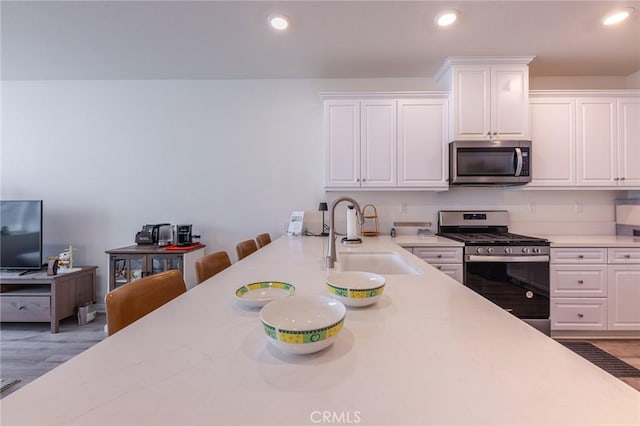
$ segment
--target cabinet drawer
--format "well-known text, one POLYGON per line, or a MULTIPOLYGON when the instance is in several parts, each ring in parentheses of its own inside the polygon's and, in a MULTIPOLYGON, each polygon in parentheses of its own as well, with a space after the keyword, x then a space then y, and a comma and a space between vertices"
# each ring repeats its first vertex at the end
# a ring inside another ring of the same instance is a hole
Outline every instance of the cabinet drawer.
POLYGON ((640 263, 640 249, 632 248, 608 248, 608 263, 640 263))
POLYGON ((433 263, 431 265, 439 270, 444 273, 450 276, 462 284, 463 278, 463 269, 462 264, 439 264, 433 263))
POLYGON ((607 297, 607 265, 553 265, 550 269, 551 273, 550 282, 552 296, 567 297, 607 297))
POLYGON ((462 252, 463 252, 461 247, 453 247, 449 248, 439 247, 413 247, 413 254, 430 263, 462 263, 463 257, 462 252))
POLYGON ((607 330, 607 299, 603 298, 577 299, 579 298, 556 298, 551 300, 551 308, 550 313, 552 330, 607 330))
POLYGON ((3 293, 0 299, 0 321, 18 322, 22 321, 27 322, 50 321, 51 317, 50 301, 50 297, 44 296, 11 296, 3 293))
POLYGON ((550 259, 551 263, 570 263, 574 264, 587 263, 607 263, 607 248, 551 248, 551 255, 550 259))

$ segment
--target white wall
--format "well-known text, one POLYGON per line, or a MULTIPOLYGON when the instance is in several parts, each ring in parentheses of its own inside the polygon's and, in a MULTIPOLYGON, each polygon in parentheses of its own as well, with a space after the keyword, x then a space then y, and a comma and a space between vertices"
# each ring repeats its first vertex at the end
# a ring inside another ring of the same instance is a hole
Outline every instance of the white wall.
MULTIPOLYGON (((336 193, 325 194, 323 187, 324 159, 320 91, 387 91, 436 90, 433 79, 302 80, 138 81, 40 81, 2 82, 1 198, 44 199, 45 255, 55 254, 69 243, 76 247, 75 263, 99 265, 99 301, 106 293, 108 261, 104 250, 132 244, 136 232, 145 224, 162 222, 194 224, 194 233, 201 234, 208 251, 227 250, 235 260, 235 243, 266 231, 276 237, 282 234, 291 210, 307 210, 306 221, 312 232, 320 232, 321 213, 316 211, 319 201, 334 200, 336 193)), ((396 193, 378 192, 352 194, 359 202, 376 204, 386 233, 394 220, 434 220, 440 208, 506 208, 512 211, 515 229, 527 228, 541 233, 551 220, 552 231, 579 232, 610 232, 614 218, 613 199, 624 193, 606 192, 561 192, 462 188, 443 193, 405 192, 396 193), (406 202, 406 214, 400 207, 406 202)))

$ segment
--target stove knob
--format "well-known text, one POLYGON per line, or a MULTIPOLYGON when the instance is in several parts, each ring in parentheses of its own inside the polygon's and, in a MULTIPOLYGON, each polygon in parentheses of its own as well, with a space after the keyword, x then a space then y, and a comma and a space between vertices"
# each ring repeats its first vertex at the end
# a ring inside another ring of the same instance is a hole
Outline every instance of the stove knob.
POLYGON ((510 247, 506 247, 505 246, 504 251, 506 254, 510 254, 512 253, 512 249, 510 247))
POLYGON ((490 246, 488 249, 487 247, 487 253, 490 254, 491 254, 493 250, 492 249, 490 246))
POLYGON ((522 253, 525 254, 529 254, 530 252, 530 248, 526 247, 523 247, 522 249, 522 253))
POLYGON ((476 249, 476 253, 479 254, 483 254, 484 250, 482 247, 479 247, 476 249))
POLYGON ((538 247, 532 249, 533 253, 538 254, 540 253, 540 248, 536 248, 538 247))

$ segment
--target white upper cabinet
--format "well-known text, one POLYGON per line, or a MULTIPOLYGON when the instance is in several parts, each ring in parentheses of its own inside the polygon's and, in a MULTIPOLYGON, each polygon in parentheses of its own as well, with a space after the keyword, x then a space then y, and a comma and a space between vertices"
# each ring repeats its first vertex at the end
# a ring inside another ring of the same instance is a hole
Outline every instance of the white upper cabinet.
POLYGON ((396 138, 397 128, 396 101, 392 99, 384 99, 382 100, 367 100, 361 101, 361 186, 370 187, 394 187, 396 183, 396 138))
POLYGON ((630 186, 640 187, 640 96, 632 97, 618 98, 617 108, 618 116, 618 184, 625 187, 630 186))
POLYGON ((342 188, 375 187, 394 187, 396 183, 396 101, 387 99, 381 100, 352 100, 332 99, 324 102, 326 161, 326 186, 342 188))
POLYGON ((436 79, 444 84, 450 92, 451 104, 451 117, 450 140, 522 139, 527 139, 529 128, 528 120, 529 114, 528 108, 529 78, 528 64, 533 57, 468 58, 462 57, 450 57, 436 74, 436 79))
POLYGON ((548 97, 540 98, 530 97, 530 117, 532 148, 532 182, 527 186, 572 186, 576 185, 575 148, 575 98, 561 97, 548 97))
POLYGON ((384 94, 379 98, 355 94, 324 94, 324 113, 326 164, 326 180, 325 185, 327 189, 395 189, 399 188, 408 189, 448 190, 448 154, 447 149, 448 101, 445 94, 438 92, 430 97, 416 96, 400 99, 390 94, 384 94))
POLYGON ((611 97, 581 97, 576 100, 577 114, 577 181, 580 186, 615 186, 617 181, 617 144, 616 99, 611 97))
POLYGON ((577 112, 578 185, 597 187, 603 186, 621 189, 640 188, 640 93, 632 94, 628 93, 624 96, 617 96, 592 97, 578 97, 576 102, 577 112))
POLYGON ((448 112, 448 101, 444 99, 410 99, 406 100, 398 100, 398 187, 427 187, 448 188, 448 140, 447 136, 448 112))
POLYGON ((324 117, 325 151, 326 158, 325 167, 326 185, 334 187, 355 187, 360 185, 360 178, 361 174, 360 163, 360 102, 352 100, 332 100, 324 102, 324 117))
POLYGON ((527 187, 537 187, 613 189, 640 189, 640 93, 633 91, 531 91, 530 96, 530 121, 532 145, 532 181, 527 187))

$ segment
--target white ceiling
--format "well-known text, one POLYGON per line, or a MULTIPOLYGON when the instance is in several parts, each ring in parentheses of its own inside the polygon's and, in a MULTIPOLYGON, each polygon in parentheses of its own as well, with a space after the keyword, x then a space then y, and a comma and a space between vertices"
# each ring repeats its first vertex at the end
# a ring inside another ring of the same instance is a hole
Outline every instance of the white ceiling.
POLYGON ((1 1, 1 70, 3 80, 62 79, 174 79, 432 77, 447 56, 476 55, 536 55, 530 69, 531 76, 626 76, 640 70, 640 1, 299 1, 28 1, 1 1), (622 5, 635 7, 636 11, 630 20, 620 27, 603 29, 599 21, 607 11, 622 5), (462 14, 456 27, 444 30, 434 27, 433 19, 437 12, 453 5, 462 14), (287 33, 276 33, 267 26, 267 16, 275 11, 288 15, 293 23, 287 33))

